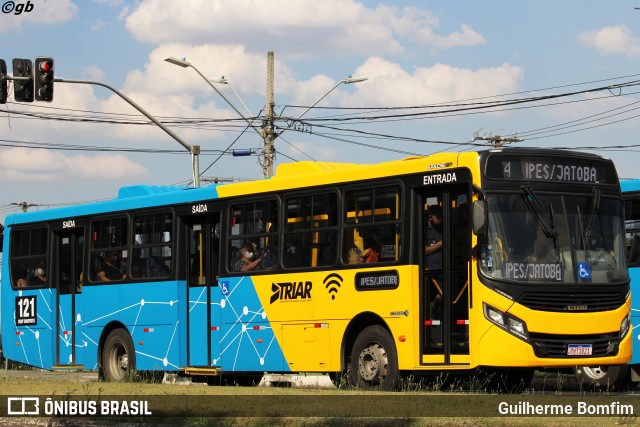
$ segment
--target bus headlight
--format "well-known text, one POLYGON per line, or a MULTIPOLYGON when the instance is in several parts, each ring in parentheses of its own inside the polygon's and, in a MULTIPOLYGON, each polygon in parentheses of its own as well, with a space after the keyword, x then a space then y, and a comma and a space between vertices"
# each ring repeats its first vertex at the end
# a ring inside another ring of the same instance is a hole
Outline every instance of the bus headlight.
POLYGON ((631 323, 631 318, 630 320, 631 313, 628 313, 626 317, 621 321, 620 332, 620 337, 621 339, 625 337, 626 333, 629 331, 631 323))
POLYGON ((491 322, 515 336, 525 341, 529 341, 528 333, 525 322, 513 316, 503 312, 487 304, 483 303, 485 317, 491 322))

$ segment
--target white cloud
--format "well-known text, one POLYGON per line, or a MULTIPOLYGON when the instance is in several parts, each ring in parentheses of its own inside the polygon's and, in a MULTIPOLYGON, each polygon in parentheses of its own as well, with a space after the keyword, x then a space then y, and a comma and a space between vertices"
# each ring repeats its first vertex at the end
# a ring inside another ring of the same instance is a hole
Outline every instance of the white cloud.
POLYGON ((38 0, 40 1, 22 2, 2 2, 3 8, 10 3, 14 4, 14 9, 2 9, 4 13, 0 13, 0 33, 12 30, 20 30, 24 26, 28 24, 55 24, 65 22, 70 20, 77 14, 77 6, 70 0, 38 0), (31 9, 27 9, 27 4, 33 5, 31 9))
POLYGON ((60 182, 67 182, 79 179, 99 179, 110 178, 114 180, 123 180, 148 177, 148 173, 141 165, 122 155, 66 155, 60 152, 35 149, 13 148, 11 149, 0 150, 0 176, 4 182, 28 182, 35 183, 55 181, 60 182))
POLYGON ((446 49, 461 46, 468 46, 486 44, 486 39, 467 24, 461 24, 460 31, 445 36, 439 35, 435 32, 439 25, 439 20, 433 16, 426 10, 415 7, 407 7, 398 13, 391 7, 380 6, 379 10, 385 17, 382 22, 388 21, 387 25, 397 33, 424 45, 430 45, 437 49, 446 49))
POLYGON ((596 31, 583 32, 579 37, 580 42, 587 46, 593 48, 601 54, 619 54, 631 59, 640 58, 640 38, 636 37, 630 29, 624 25, 619 25, 615 26, 608 26, 596 31))
POLYGON ((101 20, 97 20, 92 23, 91 23, 90 27, 92 31, 99 31, 106 27, 107 26, 106 22, 105 22, 101 20))
POLYGON ((82 68, 82 74, 86 79, 96 81, 104 81, 106 74, 103 70, 98 67, 94 65, 90 65, 92 66, 87 66, 82 68))
POLYGON ((341 54, 357 52, 365 54, 397 53, 404 50, 403 38, 440 49, 484 43, 485 39, 468 25, 462 25, 460 31, 447 35, 435 34, 439 21, 424 9, 413 7, 401 8, 381 5, 374 8, 367 8, 363 3, 353 0, 327 0, 320 2, 313 0, 274 0, 270 1, 236 0, 232 2, 220 0, 195 0, 188 2, 178 2, 166 0, 141 1, 126 19, 126 27, 140 41, 158 44, 173 42, 197 44, 208 43, 215 39, 216 44, 242 43, 256 51, 276 50, 281 54, 314 55, 321 53, 341 54))
POLYGON ((374 57, 368 59, 363 65, 357 68, 356 74, 368 76, 370 80, 356 85, 356 92, 353 96, 352 103, 371 105, 398 106, 425 105, 449 101, 467 99, 506 93, 516 91, 520 82, 523 78, 524 72, 521 67, 505 64, 491 68, 473 69, 458 68, 443 64, 439 64, 426 68, 420 67, 414 69, 412 73, 405 70, 397 63, 393 63, 379 57, 374 57))

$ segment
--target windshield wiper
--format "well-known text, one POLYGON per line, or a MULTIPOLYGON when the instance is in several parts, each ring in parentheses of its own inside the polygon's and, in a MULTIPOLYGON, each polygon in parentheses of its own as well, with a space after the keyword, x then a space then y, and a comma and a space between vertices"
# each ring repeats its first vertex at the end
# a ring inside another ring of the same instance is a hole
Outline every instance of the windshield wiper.
MULTIPOLYGON (((592 233, 591 226, 594 219, 597 215, 600 207, 601 195, 600 189, 594 187, 594 196, 589 211, 585 216, 585 224, 582 223, 579 206, 577 206, 578 218, 578 224, 580 228, 581 235, 586 257, 588 261, 597 264, 602 257, 607 253, 606 249, 603 247, 599 255, 594 259, 592 259, 588 245, 589 245, 589 239, 592 233)), ((614 267, 607 261, 606 261, 610 268, 614 267)))
POLYGON ((598 212, 600 204, 600 198, 601 194, 600 189, 594 187, 594 196, 590 211, 589 212, 586 217, 586 226, 583 231, 586 238, 591 234, 591 225, 598 212))
POLYGON ((522 186, 521 189, 523 191, 524 195, 523 199, 540 228, 547 238, 556 238, 559 234, 553 223, 553 212, 552 207, 549 219, 544 214, 544 207, 531 187, 527 186, 522 186))

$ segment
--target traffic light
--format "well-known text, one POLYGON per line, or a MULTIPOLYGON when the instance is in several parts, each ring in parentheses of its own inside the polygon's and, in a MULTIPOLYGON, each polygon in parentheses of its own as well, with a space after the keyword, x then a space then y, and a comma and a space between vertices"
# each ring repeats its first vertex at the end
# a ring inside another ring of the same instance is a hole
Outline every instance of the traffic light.
POLYGON ((36 57, 35 62, 35 80, 34 78, 35 88, 34 93, 36 101, 44 101, 51 102, 53 98, 54 72, 54 62, 53 58, 45 57, 36 57))
POLYGON ((13 58, 13 77, 25 77, 29 80, 14 80, 14 100, 17 102, 34 102, 34 90, 33 72, 32 61, 28 59, 13 58))
POLYGON ((7 74, 7 69, 5 60, 0 59, 0 104, 5 104, 7 100, 8 92, 8 82, 5 78, 7 74))

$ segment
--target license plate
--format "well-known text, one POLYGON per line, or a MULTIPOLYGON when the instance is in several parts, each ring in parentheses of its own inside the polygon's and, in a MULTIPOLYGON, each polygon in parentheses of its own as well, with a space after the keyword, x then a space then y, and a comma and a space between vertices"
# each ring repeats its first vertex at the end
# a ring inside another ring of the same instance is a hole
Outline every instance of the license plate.
POLYGON ((592 356, 592 344, 569 344, 567 350, 567 356, 592 356))

